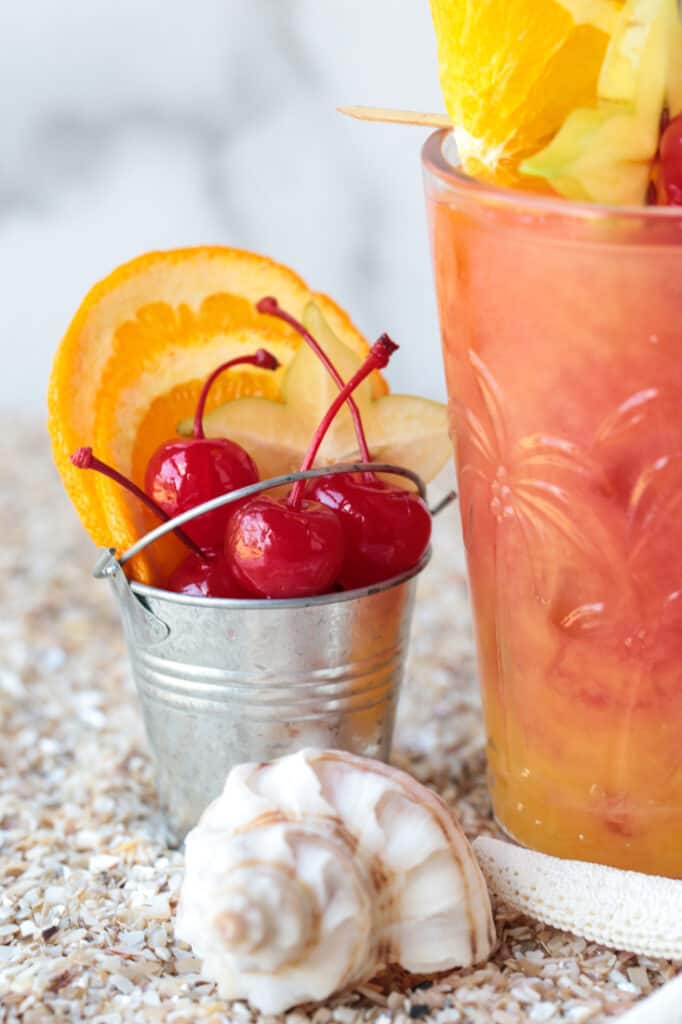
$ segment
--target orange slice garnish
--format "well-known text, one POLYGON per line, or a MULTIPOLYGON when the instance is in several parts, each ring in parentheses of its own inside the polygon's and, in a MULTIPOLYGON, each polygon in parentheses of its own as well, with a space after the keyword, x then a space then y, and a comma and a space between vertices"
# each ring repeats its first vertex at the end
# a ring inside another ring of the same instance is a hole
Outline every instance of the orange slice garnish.
POLYGON ((545 146, 572 110, 595 101, 600 67, 623 5, 621 0, 430 0, 437 41, 440 80, 446 107, 455 127, 458 154, 467 173, 480 179, 516 187, 537 188, 537 181, 519 174, 519 163, 545 146))
MULTIPOLYGON (((54 458, 65 487, 94 543, 124 550, 155 524, 154 517, 111 480, 73 467, 68 457, 78 446, 91 445, 97 455, 143 487, 147 459, 159 444, 174 437, 177 422, 193 414, 202 381, 220 362, 266 347, 282 366, 275 372, 240 366, 224 373, 211 393, 208 410, 240 396, 277 399, 284 370, 302 341, 288 325, 257 313, 253 304, 264 295, 274 295, 283 307, 300 319, 307 303, 314 299, 343 343, 363 357, 369 346, 347 316, 330 298, 313 292, 294 271, 265 257, 221 246, 148 253, 117 269, 88 293, 55 355, 49 387, 49 426, 54 458)), ((173 537, 155 544, 135 559, 130 573, 140 581, 161 585, 186 551, 173 537)), ((379 396, 388 390, 378 373, 372 381, 373 393, 379 396)))

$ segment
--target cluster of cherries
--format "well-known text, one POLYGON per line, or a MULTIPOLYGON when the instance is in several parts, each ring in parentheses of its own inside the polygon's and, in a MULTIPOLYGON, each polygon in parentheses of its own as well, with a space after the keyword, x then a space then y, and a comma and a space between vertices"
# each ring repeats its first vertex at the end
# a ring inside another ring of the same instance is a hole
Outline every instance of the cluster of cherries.
MULTIPOLYGON (((417 565, 428 547, 431 531, 431 515, 421 496, 382 481, 372 472, 327 475, 295 482, 284 498, 258 493, 197 516, 174 531, 191 551, 167 580, 167 589, 184 594, 224 598, 296 598, 364 587, 393 577, 417 565)), ((245 449, 227 438, 205 438, 202 419, 209 390, 219 374, 236 365, 249 364, 272 370, 278 367, 276 358, 263 349, 220 365, 206 380, 198 401, 191 439, 174 439, 159 446, 147 464, 144 490, 94 456, 91 448, 79 448, 70 458, 76 467, 98 471, 119 483, 166 521, 216 497, 260 481, 256 464, 245 449)), ((398 346, 385 334, 376 341, 359 370, 345 384, 330 359, 306 328, 278 306, 275 298, 264 298, 256 305, 259 312, 280 318, 295 328, 324 364, 340 390, 316 430, 300 469, 311 469, 328 428, 344 403, 350 408, 363 461, 372 462, 353 390, 376 369, 385 367, 398 346)))
POLYGON ((661 122, 661 138, 659 150, 660 174, 666 205, 682 206, 682 114, 670 120, 667 108, 663 114, 661 122))

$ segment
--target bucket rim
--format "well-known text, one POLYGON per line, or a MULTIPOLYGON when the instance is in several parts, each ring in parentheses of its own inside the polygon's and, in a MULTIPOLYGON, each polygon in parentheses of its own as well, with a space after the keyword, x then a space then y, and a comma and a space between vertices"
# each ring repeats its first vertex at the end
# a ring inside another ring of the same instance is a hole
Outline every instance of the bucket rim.
POLYGON ((226 610, 242 610, 257 609, 280 610, 324 606, 337 603, 343 603, 370 597, 394 589, 420 574, 430 562, 432 555, 432 546, 429 546, 419 562, 410 569, 388 579, 362 588, 307 597, 295 598, 263 598, 243 599, 210 597, 182 594, 133 581, 128 582, 130 589, 136 597, 146 600, 150 599, 167 603, 202 608, 222 608, 226 610))
MULTIPOLYGON (((426 486, 419 474, 408 468, 390 463, 354 462, 336 464, 297 471, 258 481, 252 484, 223 493, 165 521, 138 539, 129 549, 119 556, 118 563, 123 566, 148 546, 168 533, 205 514, 231 504, 281 486, 328 476, 362 473, 368 472, 401 476, 411 481, 416 487, 421 498, 426 501, 426 486)), ((431 510, 432 515, 437 514, 443 504, 441 501, 437 510, 431 510)))

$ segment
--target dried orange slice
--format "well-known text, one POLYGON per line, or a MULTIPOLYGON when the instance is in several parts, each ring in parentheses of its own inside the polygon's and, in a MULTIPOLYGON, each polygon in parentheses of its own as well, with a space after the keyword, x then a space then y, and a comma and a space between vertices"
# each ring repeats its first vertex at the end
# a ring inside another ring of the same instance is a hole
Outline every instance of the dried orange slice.
MULTIPOLYGON (((83 523, 95 543, 124 550, 154 524, 153 517, 110 480, 73 468, 68 457, 78 446, 91 445, 97 455, 142 486, 147 459, 158 444, 174 436, 176 423, 193 412, 202 379, 219 363, 264 346, 275 355, 283 367, 275 373, 250 367, 231 370, 216 384, 208 409, 242 395, 277 399, 284 369, 301 343, 297 334, 286 324, 258 315, 253 303, 265 295, 273 295, 299 319, 308 302, 315 300, 339 338, 362 357, 369 347, 343 310, 327 297, 313 292, 294 271, 265 257, 221 246, 148 253, 120 267, 89 291, 63 339, 54 359, 48 394, 49 428, 56 467, 83 523)), ((184 553, 173 537, 151 547, 136 559, 131 573, 141 581, 161 584, 184 553)), ((377 374, 371 385, 376 396, 386 393, 385 381, 377 374)))

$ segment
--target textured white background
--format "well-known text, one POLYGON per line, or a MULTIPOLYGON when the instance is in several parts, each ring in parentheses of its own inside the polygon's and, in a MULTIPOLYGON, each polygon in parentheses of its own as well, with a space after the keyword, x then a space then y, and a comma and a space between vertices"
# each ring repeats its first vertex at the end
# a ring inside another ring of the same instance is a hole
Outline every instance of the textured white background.
POLYGON ((390 372, 394 387, 441 396, 443 388, 419 161, 422 130, 363 125, 341 118, 333 109, 343 101, 441 110, 428 0, 140 0, 120 0, 106 4, 83 0, 0 0, 0 122, 0 405, 41 411, 52 352, 88 286, 119 263, 147 249, 213 242, 252 248, 291 264, 315 287, 335 295, 369 336, 387 328, 404 347, 390 372))

